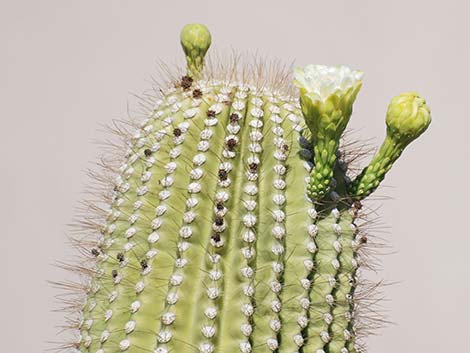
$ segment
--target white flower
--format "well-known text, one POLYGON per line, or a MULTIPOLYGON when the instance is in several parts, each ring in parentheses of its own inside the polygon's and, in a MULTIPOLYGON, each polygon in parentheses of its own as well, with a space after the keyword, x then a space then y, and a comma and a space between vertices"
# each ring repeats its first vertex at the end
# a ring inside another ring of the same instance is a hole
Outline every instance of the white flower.
POLYGON ((351 87, 355 86, 361 82, 363 75, 363 71, 353 70, 346 66, 307 65, 304 69, 295 67, 294 74, 295 79, 294 84, 300 88, 305 90, 312 100, 324 101, 331 95, 339 91, 345 92, 351 87))

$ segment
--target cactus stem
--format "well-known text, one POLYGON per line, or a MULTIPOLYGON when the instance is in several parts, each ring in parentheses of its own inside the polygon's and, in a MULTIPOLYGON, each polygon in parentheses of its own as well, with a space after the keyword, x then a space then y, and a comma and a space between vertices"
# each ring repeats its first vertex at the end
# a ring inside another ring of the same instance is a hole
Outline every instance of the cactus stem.
POLYGON ((182 30, 181 41, 187 60, 187 73, 177 79, 168 71, 170 86, 157 91, 163 96, 155 102, 148 97, 142 100, 150 106, 149 113, 132 134, 121 124, 113 129, 123 141, 122 158, 103 158, 102 173, 91 174, 104 188, 102 198, 95 198, 97 188, 93 186, 93 199, 87 203, 77 245, 86 256, 83 263, 62 267, 88 277, 86 283, 62 283, 61 287, 80 295, 66 301, 67 310, 75 314, 70 325, 80 336, 65 348, 82 353, 168 353, 285 352, 322 353, 358 353, 361 330, 367 331, 378 322, 371 293, 375 286, 356 292, 358 266, 367 260, 366 269, 374 265, 373 256, 362 250, 367 241, 362 229, 367 214, 359 214, 362 198, 373 190, 406 146, 424 131, 429 123, 429 112, 422 99, 413 92, 394 98, 387 114, 387 138, 369 167, 352 183, 345 173, 361 151, 339 151, 339 141, 351 115, 353 102, 361 86, 362 73, 345 67, 312 66, 296 76, 301 99, 292 96, 294 89, 282 68, 260 62, 241 67, 236 55, 229 64, 209 61, 204 69, 204 58, 210 44, 210 34, 203 25, 188 25, 182 30), (372 315, 364 319, 358 312, 364 302, 372 315))

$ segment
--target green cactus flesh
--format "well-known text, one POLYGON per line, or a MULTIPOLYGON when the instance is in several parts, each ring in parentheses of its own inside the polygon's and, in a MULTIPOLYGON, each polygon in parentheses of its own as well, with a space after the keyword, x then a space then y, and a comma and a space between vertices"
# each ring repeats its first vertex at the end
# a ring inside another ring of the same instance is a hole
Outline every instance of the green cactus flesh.
MULTIPOLYGON (((332 171, 325 196, 317 200, 308 192, 315 169, 315 145, 324 143, 307 127, 298 98, 280 90, 237 82, 210 80, 203 77, 193 80, 195 70, 204 70, 199 58, 190 62, 188 75, 178 81, 176 87, 166 90, 136 134, 129 141, 130 148, 115 180, 111 206, 98 242, 87 247, 92 276, 86 290, 86 301, 81 311, 80 338, 73 348, 82 353, 113 353, 125 351, 131 353, 200 352, 204 353, 263 352, 345 353, 360 351, 356 343, 356 301, 357 271, 361 261, 359 254, 366 242, 356 223, 361 197, 355 195, 349 181, 346 164, 336 150, 330 166, 332 171)), ((329 136, 337 144, 339 138, 329 136)))

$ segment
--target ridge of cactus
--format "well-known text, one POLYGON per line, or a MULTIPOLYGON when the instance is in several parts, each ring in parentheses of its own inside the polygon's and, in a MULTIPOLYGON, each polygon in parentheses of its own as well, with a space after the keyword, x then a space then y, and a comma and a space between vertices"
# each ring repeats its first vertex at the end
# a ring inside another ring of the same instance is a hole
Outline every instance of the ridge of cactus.
POLYGON ((211 43, 211 34, 204 25, 192 24, 182 28, 181 41, 187 64, 186 72, 170 77, 167 84, 157 88, 160 97, 146 96, 142 102, 149 108, 143 121, 113 127, 126 149, 101 162, 101 171, 89 173, 104 191, 93 188, 93 199, 86 206, 75 234, 74 243, 84 257, 80 264, 63 266, 84 276, 79 283, 67 282, 58 285, 72 293, 63 300, 76 339, 62 348, 75 353, 190 353, 267 352, 290 353, 351 353, 364 351, 363 335, 382 324, 369 307, 362 313, 363 306, 372 306, 374 284, 369 284, 361 276, 361 268, 372 267, 370 249, 377 245, 366 232, 367 220, 361 200, 373 193, 407 145, 423 133, 430 123, 430 113, 423 99, 413 92, 394 97, 387 111, 387 135, 384 143, 372 160, 360 173, 351 173, 351 164, 358 154, 345 150, 348 143, 341 143, 362 83, 362 73, 344 66, 332 67, 314 64, 295 71, 295 82, 288 70, 263 62, 240 66, 238 57, 227 63, 205 57, 211 43))

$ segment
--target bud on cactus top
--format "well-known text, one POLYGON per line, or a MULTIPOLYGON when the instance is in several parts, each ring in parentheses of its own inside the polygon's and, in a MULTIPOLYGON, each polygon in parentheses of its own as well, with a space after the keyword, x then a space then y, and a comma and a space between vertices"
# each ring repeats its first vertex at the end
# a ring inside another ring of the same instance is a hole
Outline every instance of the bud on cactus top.
POLYGON ((197 78, 202 74, 204 63, 204 58, 211 44, 211 35, 207 27, 201 24, 188 24, 183 29, 180 36, 182 46, 186 56, 188 75, 197 78))
POLYGON ((431 120, 430 111, 423 98, 419 96, 416 92, 406 92, 408 93, 403 93, 393 98, 388 108, 386 117, 387 131, 388 135, 394 140, 399 143, 404 147, 422 134, 428 127, 431 120))

